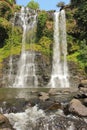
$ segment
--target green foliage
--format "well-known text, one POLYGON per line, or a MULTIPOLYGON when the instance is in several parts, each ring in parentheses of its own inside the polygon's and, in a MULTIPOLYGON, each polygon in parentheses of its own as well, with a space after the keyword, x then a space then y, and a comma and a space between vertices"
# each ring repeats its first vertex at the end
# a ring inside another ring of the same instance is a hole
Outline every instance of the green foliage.
POLYGON ((22 40, 22 29, 19 27, 13 27, 9 35, 9 37, 6 41, 5 43, 9 45, 11 46, 9 47, 13 47, 14 45, 14 47, 20 45, 20 44, 22 40))
POLYGON ((87 41, 87 1, 85 1, 85 2, 81 4, 78 8, 77 12, 76 12, 75 16, 74 16, 77 22, 77 25, 79 29, 80 38, 81 40, 86 39, 87 41))
POLYGON ((70 3, 72 7, 77 7, 81 6, 85 1, 86 3, 86 0, 71 0, 70 3))
POLYGON ((80 50, 79 51, 80 55, 78 56, 79 60, 83 62, 83 63, 87 65, 87 45, 86 40, 82 40, 84 41, 81 41, 80 50))
POLYGON ((34 1, 35 0, 31 0, 28 4, 27 7, 28 7, 35 10, 38 9, 39 9, 39 3, 34 1))
POLYGON ((2 1, 4 2, 0 1, 0 17, 7 18, 5 19, 9 20, 13 14, 13 12, 11 6, 10 7, 9 3, 2 1))
POLYGON ((67 36, 68 48, 68 53, 71 54, 79 50, 80 48, 78 39, 77 39, 70 35, 67 36))
POLYGON ((9 37, 9 33, 11 29, 11 23, 9 22, 4 18, 0 18, 0 47, 3 47, 5 44, 5 40, 9 37))
POLYGON ((52 51, 51 48, 52 41, 47 37, 44 36, 40 39, 39 44, 41 46, 42 50, 43 53, 48 55, 51 54, 52 51))
POLYGON ((43 31, 45 27, 47 18, 47 13, 44 11, 43 11, 39 13, 38 16, 37 30, 37 41, 39 41, 39 40, 43 35, 43 31))
POLYGON ((22 35, 22 31, 20 27, 15 27, 11 29, 9 33, 9 38, 5 40, 5 46, 4 44, 3 48, 0 49, 0 62, 3 61, 4 58, 6 58, 11 55, 16 55, 20 53, 21 49, 21 43, 22 35))
POLYGON ((47 27, 45 28, 44 28, 43 32, 43 36, 45 36, 49 38, 51 39, 49 40, 53 40, 53 29, 51 28, 52 29, 48 29, 47 27))
POLYGON ((65 3, 61 1, 62 2, 57 3, 57 5, 55 6, 63 8, 65 5, 65 3))

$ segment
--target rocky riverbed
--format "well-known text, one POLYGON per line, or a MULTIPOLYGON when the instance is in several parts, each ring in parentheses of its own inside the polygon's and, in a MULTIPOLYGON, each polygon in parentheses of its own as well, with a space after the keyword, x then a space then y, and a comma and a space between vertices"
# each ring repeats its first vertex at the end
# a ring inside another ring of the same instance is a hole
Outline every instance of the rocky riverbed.
POLYGON ((5 130, 14 130, 12 129, 19 130, 52 130, 87 130, 87 89, 86 87, 82 87, 79 89, 74 89, 70 88, 62 89, 51 89, 47 88, 39 89, 41 88, 35 89, 24 89, 22 90, 18 89, 14 90, 13 94, 11 89, 1 89, 0 103, 0 129, 5 130), (13 99, 11 96, 13 95, 13 99), (24 119, 24 123, 23 121, 24 119))

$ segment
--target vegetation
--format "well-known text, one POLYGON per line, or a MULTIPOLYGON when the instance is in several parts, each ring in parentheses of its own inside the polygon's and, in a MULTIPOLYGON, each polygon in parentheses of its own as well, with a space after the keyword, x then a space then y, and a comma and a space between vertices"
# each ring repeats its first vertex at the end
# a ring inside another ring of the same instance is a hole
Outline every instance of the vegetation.
POLYGON ((62 2, 57 3, 56 7, 57 5, 57 7, 61 7, 61 9, 63 9, 65 5, 65 3, 61 1, 62 2))
POLYGON ((41 11, 38 15, 38 19, 37 28, 38 26, 37 31, 37 43, 41 38, 41 37, 45 36, 49 38, 51 39, 49 40, 53 40, 53 20, 46 11, 41 11))
MULTIPOLYGON (((68 50, 68 60, 71 61, 78 63, 81 67, 83 69, 87 72, 87 16, 86 18, 87 12, 87 1, 85 0, 71 0, 70 4, 66 6, 64 2, 59 2, 56 7, 60 7, 60 9, 64 8, 66 10, 67 28, 67 32, 68 50)), ((20 6, 16 5, 16 1, 14 0, 1 0, 0 3, 0 61, 4 61, 2 60, 10 55, 10 54, 15 55, 20 53, 21 49, 22 34, 22 30, 21 28, 16 26, 12 27, 12 22, 15 10, 16 12, 20 10, 20 6)), ((51 48, 53 41, 53 20, 52 11, 48 12, 44 11, 39 11, 38 14, 38 18, 36 36, 36 42, 33 38, 33 44, 29 45, 30 44, 26 43, 26 50, 32 49, 41 53, 48 56, 52 54, 52 50, 51 48)), ((27 7, 31 8, 36 10, 39 9, 39 4, 33 0, 32 0, 28 3, 27 7)), ((33 34, 32 33, 30 30, 29 35, 29 36, 33 34)), ((27 41, 29 40, 28 38, 27 41)))
POLYGON ((28 7, 35 10, 39 9, 39 3, 34 1, 35 0, 31 0, 27 5, 27 7, 28 7))
POLYGON ((87 20, 86 16, 87 12, 87 1, 85 0, 71 0, 70 6, 68 6, 68 9, 66 6, 66 10, 67 24, 67 28, 68 38, 67 36, 68 42, 68 49, 69 57, 68 55, 69 60, 72 60, 78 63, 79 63, 79 64, 87 73, 87 70, 84 68, 87 68, 87 25, 86 27, 87 20))

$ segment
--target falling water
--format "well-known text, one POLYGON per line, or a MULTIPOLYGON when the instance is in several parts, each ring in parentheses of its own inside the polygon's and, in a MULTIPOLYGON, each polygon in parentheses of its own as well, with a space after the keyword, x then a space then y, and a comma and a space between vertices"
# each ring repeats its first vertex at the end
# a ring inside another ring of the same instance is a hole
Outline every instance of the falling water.
POLYGON ((14 84, 13 83, 13 87, 19 88, 22 87, 20 88, 28 87, 26 88, 31 87, 37 87, 38 83, 36 74, 35 73, 35 65, 34 61, 35 57, 35 53, 31 50, 32 51, 25 51, 25 45, 27 37, 26 36, 29 30, 32 31, 35 29, 36 25, 36 18, 37 14, 34 12, 32 12, 36 14, 30 15, 29 12, 30 10, 27 8, 22 7, 21 11, 20 16, 21 25, 23 29, 22 45, 21 55, 18 63, 18 68, 17 73, 14 84))
POLYGON ((54 15, 54 38, 53 53, 53 59, 52 68, 52 72, 51 79, 48 85, 48 87, 54 87, 52 88, 60 87, 62 88, 69 87, 69 82, 68 77, 69 79, 68 69, 66 57, 67 55, 67 48, 66 33, 66 24, 65 15, 65 11, 63 10, 59 12, 55 12, 54 15))
POLYGON ((10 82, 11 82, 12 78, 13 65, 12 60, 12 55, 11 55, 9 60, 9 64, 10 68, 8 77, 10 82))

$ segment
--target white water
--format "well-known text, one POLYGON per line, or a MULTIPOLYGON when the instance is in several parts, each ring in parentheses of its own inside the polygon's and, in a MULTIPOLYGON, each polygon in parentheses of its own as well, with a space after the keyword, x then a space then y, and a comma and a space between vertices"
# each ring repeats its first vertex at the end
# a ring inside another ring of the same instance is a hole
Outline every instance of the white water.
POLYGON ((9 120, 12 126, 17 130, 33 130, 34 125, 36 125, 37 120, 41 117, 45 117, 45 112, 44 114, 43 110, 38 110, 38 108, 39 107, 35 106, 32 108, 26 109, 25 112, 19 113, 13 114, 15 113, 5 114, 5 117, 6 115, 9 120))
POLYGON ((18 88, 22 87, 20 88, 36 87, 38 86, 38 82, 37 77, 35 73, 35 63, 34 61, 35 57, 35 53, 32 51, 25 51, 25 47, 26 39, 27 38, 26 35, 29 30, 32 31, 33 31, 36 26, 36 19, 37 15, 36 13, 33 15, 29 15, 29 11, 28 8, 26 9, 23 7, 22 7, 20 15, 21 25, 23 27, 23 31, 22 46, 21 55, 18 63, 18 67, 17 74, 15 78, 15 81, 13 85, 14 88, 18 88))
POLYGON ((43 110, 37 108, 39 107, 35 106, 33 107, 31 107, 25 110, 25 112, 19 113, 13 113, 5 114, 5 115, 9 120, 11 124, 13 127, 14 128, 17 130, 51 130, 49 129, 53 130, 57 130, 62 129, 60 130, 64 129, 65 126, 65 130, 74 130, 75 128, 74 124, 72 123, 74 122, 68 121, 69 126, 67 127, 66 128, 66 123, 63 122, 59 123, 60 122, 60 118, 59 117, 57 121, 57 116, 54 114, 48 115, 47 116, 43 110))
POLYGON ((53 52, 53 57, 52 70, 51 79, 48 85, 48 87, 56 88, 57 87, 64 88, 69 87, 69 79, 68 81, 69 76, 67 62, 66 58, 67 54, 67 48, 66 33, 66 24, 65 13, 63 9, 61 12, 55 12, 54 15, 54 37, 53 52))
POLYGON ((10 58, 9 63, 10 68, 8 78, 9 78, 9 82, 12 82, 12 77, 13 65, 12 61, 13 59, 11 54, 10 58))

